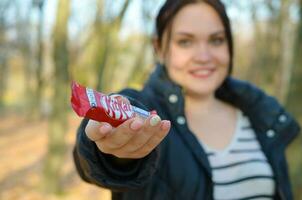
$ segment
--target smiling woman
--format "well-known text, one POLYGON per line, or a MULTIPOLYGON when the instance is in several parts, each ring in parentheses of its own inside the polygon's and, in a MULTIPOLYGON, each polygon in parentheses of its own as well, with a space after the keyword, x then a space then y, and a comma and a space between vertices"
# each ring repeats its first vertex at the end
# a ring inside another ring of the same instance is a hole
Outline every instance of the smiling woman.
MULTIPOLYGON (((221 85, 228 73, 228 69, 230 64, 230 58, 227 41, 224 28, 219 16, 212 7, 203 3, 196 5, 189 5, 184 8, 176 15, 172 25, 171 38, 169 44, 168 52, 159 51, 158 53, 164 61, 168 71, 169 75, 173 81, 181 85, 186 90, 186 95, 195 94, 198 96, 207 96, 210 94, 214 94, 214 90, 221 85)), ((163 43, 167 45, 167 32, 166 32, 163 39, 163 43)))
POLYGON ((219 0, 167 0, 160 10, 156 19, 156 36, 154 40, 154 47, 159 59, 156 68, 141 91, 128 88, 119 92, 134 105, 145 105, 145 110, 156 110, 158 115, 154 114, 144 121, 138 117, 134 117, 115 127, 108 123, 84 119, 78 131, 77 141, 74 150, 74 159, 80 176, 86 181, 111 190, 113 199, 157 199, 221 199, 225 200, 244 199, 292 199, 284 149, 297 135, 300 129, 297 123, 280 105, 274 98, 268 96, 262 91, 249 83, 231 78, 233 63, 233 46, 230 25, 224 6, 219 0))

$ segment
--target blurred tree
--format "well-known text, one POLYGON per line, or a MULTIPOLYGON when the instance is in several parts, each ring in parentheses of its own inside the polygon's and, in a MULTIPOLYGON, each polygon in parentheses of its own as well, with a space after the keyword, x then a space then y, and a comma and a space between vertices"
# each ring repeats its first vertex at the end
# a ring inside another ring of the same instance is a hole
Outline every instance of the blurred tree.
POLYGON ((8 25, 5 19, 9 7, 11 6, 12 2, 10 1, 2 1, 0 4, 0 111, 4 109, 4 95, 7 87, 9 74, 8 57, 9 50, 10 46, 8 43, 7 36, 7 31, 8 25))
POLYGON ((290 18, 290 10, 295 3, 295 0, 286 0, 278 2, 273 0, 263 0, 261 5, 259 2, 252 1, 250 2, 251 16, 254 31, 252 57, 247 74, 249 80, 263 87, 271 94, 276 96, 282 103, 286 102, 288 96, 293 64, 292 61, 294 37, 289 37, 289 35, 294 35, 294 25, 290 18), (267 14, 263 16, 264 9, 267 14))
POLYGON ((67 29, 70 10, 70 0, 59 0, 57 8, 57 16, 55 26, 53 32, 53 57, 55 65, 54 72, 53 88, 54 92, 52 100, 52 110, 49 121, 48 144, 48 150, 44 170, 44 190, 53 193, 60 193, 61 191, 60 183, 61 169, 64 162, 64 154, 66 145, 64 136, 67 132, 68 123, 67 118, 69 98, 69 77, 68 66, 69 62, 67 45, 68 37, 67 29))
POLYGON ((302 109, 301 105, 302 99, 302 85, 301 81, 302 73, 302 0, 299 0, 299 7, 300 5, 299 13, 299 17, 298 26, 297 28, 294 48, 293 63, 293 78, 290 90, 289 101, 287 104, 291 111, 302 120, 302 109))
POLYGON ((146 77, 146 65, 145 67, 146 62, 145 61, 147 54, 148 47, 150 46, 151 41, 151 37, 153 37, 153 33, 148 32, 148 27, 150 24, 152 20, 151 11, 153 10, 149 9, 154 5, 155 1, 146 1, 142 0, 141 7, 142 5, 142 23, 144 26, 143 28, 145 32, 142 36, 141 42, 134 60, 134 62, 128 77, 127 84, 127 85, 131 85, 139 83, 142 83, 146 77))
MULTIPOLYGON (((104 19, 104 13, 99 9, 105 9, 100 6, 96 16, 94 25, 95 27, 95 37, 101 40, 96 48, 97 49, 95 57, 96 57, 94 65, 96 69, 97 78, 97 82, 96 87, 98 91, 109 92, 111 85, 106 83, 113 79, 113 74, 115 70, 116 66, 114 64, 109 66, 109 58, 111 55, 111 59, 116 60, 116 55, 118 55, 118 48, 117 41, 119 41, 118 37, 118 33, 121 28, 122 21, 129 6, 132 0, 125 0, 118 15, 109 20, 109 21, 104 19)), ((100 0, 100 5, 103 5, 103 1, 100 0)), ((110 5, 108 9, 111 9, 110 5)))
POLYGON ((6 89, 8 73, 7 57, 6 52, 7 52, 5 48, 6 40, 6 28, 5 15, 7 8, 9 5, 9 3, 7 1, 5 4, 1 4, 0 11, 0 110, 2 110, 4 106, 4 94, 6 89))
POLYGON ((32 2, 33 6, 37 8, 38 10, 39 15, 38 19, 39 19, 37 30, 36 49, 36 54, 35 59, 36 59, 34 75, 35 85, 34 95, 32 96, 34 104, 34 115, 35 113, 39 119, 42 115, 41 111, 42 97, 42 93, 44 85, 43 76, 42 78, 43 66, 44 45, 43 40, 43 30, 44 16, 44 12, 43 8, 44 6, 45 0, 33 0, 32 2))
POLYGON ((109 51, 110 45, 112 45, 110 41, 110 35, 109 24, 106 28, 105 26, 103 17, 104 13, 103 11, 104 9, 104 2, 103 0, 99 0, 97 13, 96 14, 93 29, 93 36, 92 40, 96 40, 95 50, 94 55, 94 61, 92 64, 93 68, 94 66, 96 77, 97 75, 96 80, 97 80, 95 88, 100 91, 103 91, 102 81, 102 77, 104 77, 104 70, 106 66, 109 55, 109 51))
MULTIPOLYGON (((292 79, 290 87, 290 91, 288 100, 286 104, 292 114, 293 113, 299 120, 301 126, 302 124, 302 109, 301 105, 302 99, 302 81, 301 76, 302 78, 302 0, 299 0, 299 19, 297 28, 294 48, 293 61, 293 68, 292 79)), ((301 191, 302 187, 302 160, 301 156, 302 136, 300 135, 298 139, 293 144, 288 152, 289 159, 292 179, 294 188, 294 195, 295 199, 302 199, 302 195, 301 191)))
POLYGON ((42 114, 41 111, 41 106, 42 90, 44 83, 42 78, 43 62, 43 54, 44 50, 43 45, 43 24, 44 12, 43 10, 44 0, 32 0, 31 4, 27 8, 25 17, 19 16, 21 12, 19 11, 21 5, 18 1, 17 6, 18 8, 16 12, 17 17, 17 25, 16 27, 18 35, 18 45, 22 55, 24 62, 24 81, 25 89, 24 94, 26 101, 26 111, 28 116, 28 120, 32 120, 41 119, 42 114), (38 19, 37 34, 35 35, 31 19, 35 6, 37 9, 39 14, 38 19))
POLYGON ((96 89, 105 93, 112 92, 112 90, 116 85, 107 83, 112 80, 118 65, 120 65, 121 58, 124 54, 126 49, 120 37, 120 32, 122 27, 122 23, 128 9, 131 4, 132 0, 120 0, 118 4, 107 0, 96 0, 96 13, 91 25, 81 33, 84 36, 82 41, 78 42, 77 47, 73 48, 70 55, 72 56, 71 65, 72 74, 73 78, 82 83, 91 86, 96 89), (80 46, 81 50, 77 50, 80 46))
POLYGON ((258 38, 257 39, 254 43, 252 54, 252 58, 250 64, 248 68, 248 76, 251 81, 256 82, 256 80, 255 80, 257 76, 255 75, 257 74, 256 69, 257 71, 256 67, 252 67, 258 65, 258 59, 260 60, 260 58, 259 58, 257 59, 258 56, 262 57, 262 54, 258 55, 257 52, 259 51, 256 51, 263 48, 261 46, 265 43, 259 41, 262 40, 261 29, 257 13, 258 8, 256 7, 259 5, 251 3, 251 16, 253 24, 254 38, 258 38))
POLYGON ((252 57, 251 61, 248 67, 248 79, 253 82, 260 85, 265 88, 271 92, 273 92, 274 82, 274 73, 278 67, 278 60, 279 56, 278 52, 279 48, 279 40, 278 21, 278 7, 274 5, 272 0, 266 0, 261 3, 253 1, 250 1, 251 15, 253 25, 254 35, 252 45, 253 43, 252 57), (261 17, 261 10, 263 10, 265 9, 268 14, 267 18, 261 17), (261 74, 261 76, 258 75, 261 74))
POLYGON ((32 31, 31 15, 32 13, 32 5, 29 5, 25 11, 25 16, 22 16, 20 10, 24 7, 20 8, 20 2, 16 2, 16 27, 15 27, 17 34, 17 47, 18 51, 21 55, 22 60, 23 64, 24 85, 25 111, 28 117, 28 120, 32 120, 36 115, 38 106, 36 106, 34 97, 35 95, 35 88, 36 86, 34 74, 34 55, 31 40, 33 36, 32 31))
POLYGON ((293 46, 295 37, 289 37, 289 35, 295 35, 294 32, 294 26, 292 22, 291 21, 289 13, 290 13, 290 7, 296 2, 293 0, 283 0, 285 1, 281 1, 280 16, 279 15, 280 37, 280 67, 281 69, 275 73, 277 77, 276 80, 275 94, 276 94, 281 103, 285 104, 287 100, 292 76, 292 71, 293 65, 292 61, 294 49, 293 46))

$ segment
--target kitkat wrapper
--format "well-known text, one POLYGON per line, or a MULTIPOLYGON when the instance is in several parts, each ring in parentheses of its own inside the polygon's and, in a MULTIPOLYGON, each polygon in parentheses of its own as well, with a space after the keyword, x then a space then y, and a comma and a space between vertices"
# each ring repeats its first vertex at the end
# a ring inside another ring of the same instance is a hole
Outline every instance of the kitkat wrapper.
POLYGON ((71 105, 73 109, 77 114, 78 116, 88 118, 100 122, 106 122, 110 123, 114 128, 121 124, 125 121, 135 116, 138 116, 146 119, 152 114, 156 114, 156 111, 149 112, 137 107, 132 105, 125 101, 118 100, 118 98, 101 93, 89 88, 83 86, 73 81, 71 87, 72 92, 71 97, 71 105))

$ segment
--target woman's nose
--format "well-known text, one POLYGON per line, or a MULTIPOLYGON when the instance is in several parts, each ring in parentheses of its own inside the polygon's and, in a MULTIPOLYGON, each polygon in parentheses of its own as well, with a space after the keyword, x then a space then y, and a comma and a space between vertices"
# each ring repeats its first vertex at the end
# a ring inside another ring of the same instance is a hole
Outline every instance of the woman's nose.
POLYGON ((209 62, 211 58, 211 56, 210 50, 207 44, 200 44, 198 45, 197 45, 194 51, 195 51, 194 54, 194 60, 197 62, 202 62, 200 63, 209 62))

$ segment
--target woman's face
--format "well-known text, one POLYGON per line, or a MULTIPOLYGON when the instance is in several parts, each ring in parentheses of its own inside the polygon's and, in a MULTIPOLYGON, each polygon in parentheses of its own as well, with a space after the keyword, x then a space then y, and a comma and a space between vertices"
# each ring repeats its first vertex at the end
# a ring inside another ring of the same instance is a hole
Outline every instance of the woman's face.
POLYGON ((196 3, 194 4, 189 4, 181 9, 174 18, 172 25, 170 41, 167 42, 167 31, 165 31, 163 38, 163 46, 159 51, 159 55, 166 65, 168 73, 171 79, 178 84, 181 85, 186 92, 185 95, 192 95, 200 97, 204 96, 213 95, 216 89, 221 85, 228 73, 230 58, 226 36, 224 27, 217 13, 212 7, 205 3, 196 3), (165 49, 164 44, 168 44, 167 52, 162 51, 165 49))

